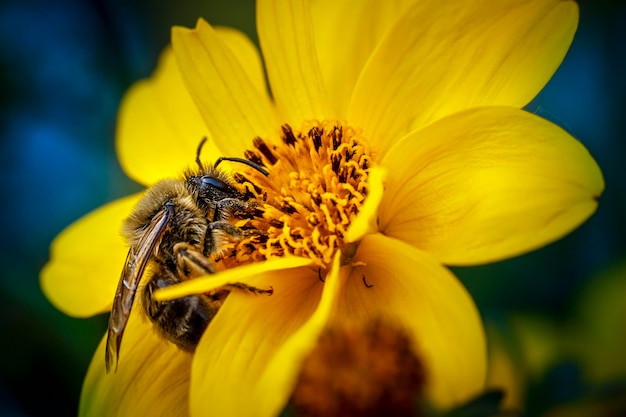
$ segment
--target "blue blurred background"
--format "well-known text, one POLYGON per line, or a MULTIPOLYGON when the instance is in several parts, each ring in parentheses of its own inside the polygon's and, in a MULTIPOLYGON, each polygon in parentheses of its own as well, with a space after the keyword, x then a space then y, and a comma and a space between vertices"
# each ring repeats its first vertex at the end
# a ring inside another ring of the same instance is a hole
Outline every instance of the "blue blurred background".
MULTIPOLYGON (((0 160, 2 196, 0 271, 0 416, 76 415, 82 377, 106 326, 106 316, 78 320, 63 315, 52 307, 39 290, 38 273, 47 260, 50 241, 67 225, 99 205, 141 189, 122 173, 113 150, 117 107, 125 90, 136 80, 149 76, 163 47, 168 43, 171 25, 193 26, 200 15, 211 23, 239 27, 256 41, 253 0, 228 1, 223 4, 208 1, 166 2, 107 0, 17 0, 0 2, 0 160)), ((572 343, 553 348, 552 359, 525 384, 531 415, 537 415, 562 404, 596 398, 609 387, 619 387, 626 375, 626 319, 626 266, 626 172, 626 6, 623 2, 581 0, 581 25, 567 58, 551 82, 527 108, 564 127, 585 144, 602 168, 608 185, 597 213, 583 226, 563 240, 531 254, 489 266, 454 269, 475 297, 490 327, 500 334, 522 369, 530 360, 524 349, 530 337, 525 329, 549 328, 572 343), (585 351, 606 349, 625 353, 602 360, 613 362, 606 373, 590 379, 586 367, 597 369, 599 358, 585 351), (599 323, 616 323, 607 330, 612 336, 598 333, 599 323), (603 293, 593 290, 601 284, 610 288, 603 293)))

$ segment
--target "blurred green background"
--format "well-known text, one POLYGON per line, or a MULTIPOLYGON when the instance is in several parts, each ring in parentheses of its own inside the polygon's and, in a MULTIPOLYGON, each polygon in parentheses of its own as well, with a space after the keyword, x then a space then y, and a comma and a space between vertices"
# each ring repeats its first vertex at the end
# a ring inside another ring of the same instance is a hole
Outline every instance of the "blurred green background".
MULTIPOLYGON (((214 24, 238 27, 256 41, 253 0, 163 2, 108 0, 6 1, 0 2, 0 161, 2 196, 0 271, 0 416, 75 416, 82 380, 92 354, 105 331, 107 316, 73 320, 52 308, 39 289, 38 272, 47 260, 50 242, 65 226, 100 205, 140 189, 122 173, 113 150, 117 107, 125 90, 136 80, 149 76, 163 47, 168 43, 171 25, 193 26, 200 15, 214 24)), ((597 213, 586 224, 564 239, 534 253, 488 266, 455 269, 475 298, 491 330, 498 334, 523 378, 529 415, 563 412, 568 404, 590 404, 608 398, 624 401, 626 370, 626 116, 626 2, 581 0, 581 24, 567 58, 551 82, 527 109, 559 124, 584 143, 603 169, 607 185, 597 213)))

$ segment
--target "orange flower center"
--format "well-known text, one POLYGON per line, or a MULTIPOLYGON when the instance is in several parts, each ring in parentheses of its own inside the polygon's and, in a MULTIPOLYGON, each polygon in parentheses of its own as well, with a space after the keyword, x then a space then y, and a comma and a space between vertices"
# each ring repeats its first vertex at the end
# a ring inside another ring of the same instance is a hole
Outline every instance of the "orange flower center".
POLYGON ((336 121, 306 121, 299 131, 288 125, 282 125, 281 142, 274 144, 257 137, 253 143, 254 149, 245 152, 246 158, 266 168, 269 173, 267 177, 254 170, 236 173, 233 178, 245 191, 248 196, 259 201, 260 216, 246 222, 247 226, 262 231, 264 235, 252 234, 235 244, 230 258, 241 264, 290 255, 311 258, 321 269, 330 264, 334 254, 338 250, 348 254, 356 250, 343 240, 347 229, 358 213, 368 193, 368 170, 372 163, 370 150, 359 130, 336 121))

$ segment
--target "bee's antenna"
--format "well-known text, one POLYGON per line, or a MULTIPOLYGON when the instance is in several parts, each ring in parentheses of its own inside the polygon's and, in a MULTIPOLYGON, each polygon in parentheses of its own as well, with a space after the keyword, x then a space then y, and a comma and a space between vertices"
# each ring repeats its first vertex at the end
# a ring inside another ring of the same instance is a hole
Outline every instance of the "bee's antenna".
POLYGON ((203 147, 207 140, 207 138, 206 136, 202 138, 198 146, 196 154, 196 162, 200 170, 204 170, 204 168, 200 158, 201 151, 203 147))
POLYGON ((267 177, 270 174, 265 169, 258 164, 254 162, 250 161, 246 159, 233 157, 219 157, 216 161, 213 167, 217 167, 220 163, 224 161, 237 162, 242 163, 251 167, 255 169, 267 177))

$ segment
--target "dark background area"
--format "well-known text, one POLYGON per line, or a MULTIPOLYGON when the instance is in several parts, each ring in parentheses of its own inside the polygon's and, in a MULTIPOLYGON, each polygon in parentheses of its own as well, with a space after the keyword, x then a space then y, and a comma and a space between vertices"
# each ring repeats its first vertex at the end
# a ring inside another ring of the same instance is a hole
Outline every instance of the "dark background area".
MULTIPOLYGON (((200 15, 213 24, 239 27, 255 40, 253 0, 221 2, 161 2, 109 0, 6 1, 0 2, 0 157, 2 208, 0 245, 0 416, 38 416, 75 415, 83 376, 93 353, 106 328, 106 316, 83 319, 68 318, 49 304, 40 291, 38 272, 47 260, 50 241, 68 224, 102 204, 141 189, 122 173, 113 150, 117 107, 125 90, 135 81, 150 75, 162 48, 168 43, 171 25, 193 26, 200 15)), ((530 315, 558 327, 569 326, 577 315, 580 301, 595 283, 615 274, 624 283, 626 254, 626 2, 581 0, 581 21, 572 49, 552 81, 527 109, 559 124, 584 143, 603 169, 607 186, 597 212, 586 224, 561 241, 528 255, 488 266, 455 269, 474 296, 485 318, 505 334, 513 317, 530 315)), ((529 397, 538 413, 550 405, 587 397, 593 388, 580 377, 584 363, 568 357, 555 364, 546 376, 529 389, 529 397)), ((614 340, 626 347, 624 326, 614 340)), ((626 286, 622 285, 622 299, 626 302, 626 286)), ((580 333, 581 340, 591 336, 580 333)))

